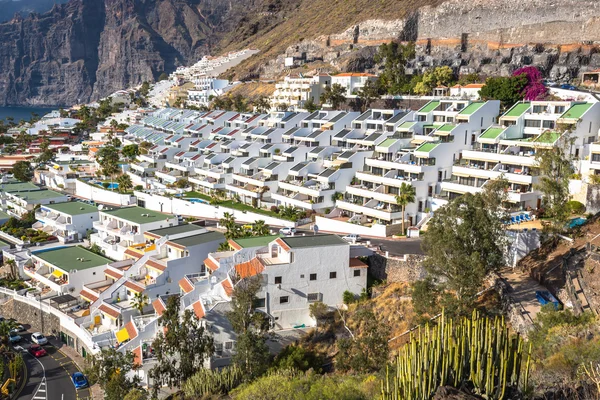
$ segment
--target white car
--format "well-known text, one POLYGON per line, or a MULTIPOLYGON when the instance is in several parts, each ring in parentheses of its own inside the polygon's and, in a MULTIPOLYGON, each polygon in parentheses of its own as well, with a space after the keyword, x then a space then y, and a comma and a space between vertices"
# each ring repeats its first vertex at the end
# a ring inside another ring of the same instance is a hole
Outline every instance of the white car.
POLYGON ((31 340, 35 343, 39 345, 44 345, 48 343, 48 341, 46 337, 41 333, 40 332, 36 332, 31 335, 31 340))
POLYGON ((294 234, 296 233, 296 229, 292 227, 284 227, 279 230, 279 233, 283 235, 289 235, 294 234))
POLYGON ((349 234, 341 238, 348 242, 356 243, 357 241, 361 240, 361 237, 357 234, 349 234))

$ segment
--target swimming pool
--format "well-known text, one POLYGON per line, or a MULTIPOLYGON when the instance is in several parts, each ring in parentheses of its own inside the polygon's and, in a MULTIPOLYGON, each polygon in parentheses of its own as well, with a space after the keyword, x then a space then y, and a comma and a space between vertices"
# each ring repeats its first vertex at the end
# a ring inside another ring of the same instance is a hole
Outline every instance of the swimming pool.
POLYGON ((209 204, 209 202, 203 199, 197 198, 189 198, 185 199, 193 203, 198 203, 209 204))
POLYGON ((581 217, 577 217, 579 218, 574 218, 570 220, 569 225, 568 225, 570 229, 583 225, 586 221, 586 219, 581 217))
MULTIPOLYGON (((118 189, 119 185, 118 183, 109 183, 107 187, 107 189, 118 189)), ((96 185, 100 186, 104 188, 103 183, 99 181, 94 181, 90 183, 92 183, 96 185)))

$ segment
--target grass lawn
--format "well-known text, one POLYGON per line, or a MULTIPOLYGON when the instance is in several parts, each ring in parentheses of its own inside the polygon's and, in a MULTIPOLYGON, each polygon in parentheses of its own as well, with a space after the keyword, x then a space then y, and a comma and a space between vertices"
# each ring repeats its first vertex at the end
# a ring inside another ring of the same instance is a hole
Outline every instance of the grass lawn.
POLYGON ((183 198, 197 198, 209 201, 211 200, 211 197, 202 193, 194 191, 189 191, 191 192, 186 192, 183 194, 183 198))

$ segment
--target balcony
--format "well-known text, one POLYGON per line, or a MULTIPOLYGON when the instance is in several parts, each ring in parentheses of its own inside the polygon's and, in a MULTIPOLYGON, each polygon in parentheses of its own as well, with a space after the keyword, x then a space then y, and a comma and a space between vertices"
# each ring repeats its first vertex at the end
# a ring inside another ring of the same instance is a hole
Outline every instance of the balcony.
POLYGON ((56 269, 56 272, 51 273, 49 268, 46 265, 40 264, 42 265, 26 266, 23 269, 24 273, 31 278, 50 288, 52 290, 58 293, 62 293, 61 287, 68 284, 68 275, 64 274, 56 269))
POLYGON ((163 169, 165 170, 157 171, 156 170, 155 175, 158 179, 162 179, 164 182, 171 183, 175 183, 176 181, 184 176, 181 171, 177 170, 171 170, 163 169))
POLYGON ((399 211, 393 211, 390 207, 375 199, 369 201, 363 205, 356 204, 348 200, 338 200, 336 204, 341 209, 352 212, 365 215, 382 220, 391 221, 401 219, 402 213, 399 211))

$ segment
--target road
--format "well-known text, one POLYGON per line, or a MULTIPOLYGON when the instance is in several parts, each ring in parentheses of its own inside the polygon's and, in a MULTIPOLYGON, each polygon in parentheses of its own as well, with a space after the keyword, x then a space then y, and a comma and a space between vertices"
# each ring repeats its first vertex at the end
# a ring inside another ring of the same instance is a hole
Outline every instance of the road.
POLYGON ((86 400, 91 398, 89 389, 84 389, 76 391, 70 378, 71 374, 79 370, 76 364, 62 352, 54 346, 50 344, 44 346, 48 354, 37 359, 25 351, 31 345, 30 333, 26 332, 19 333, 24 339, 18 344, 24 349, 24 358, 28 371, 28 378, 25 385, 17 400, 86 400))

